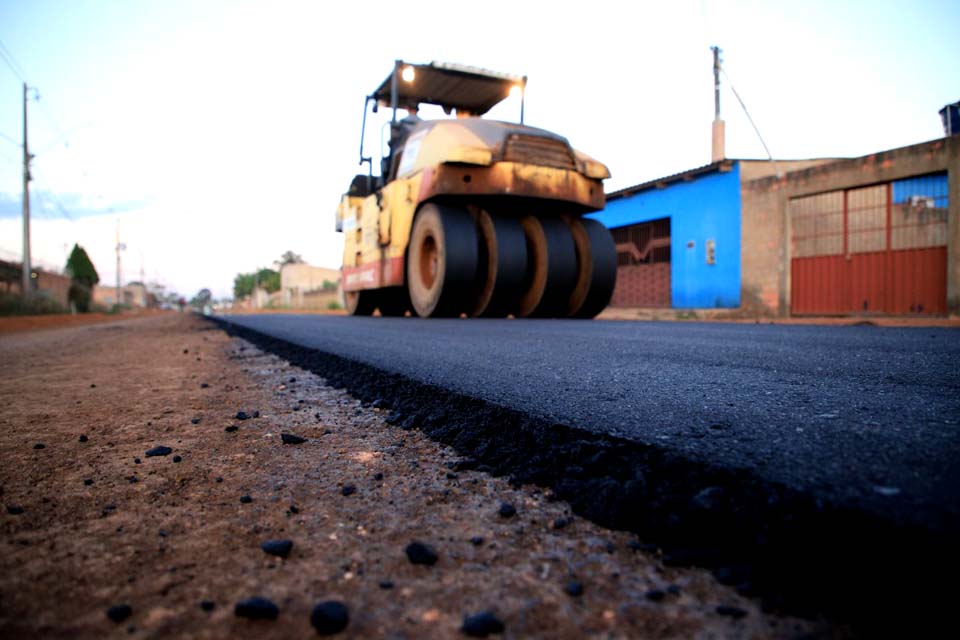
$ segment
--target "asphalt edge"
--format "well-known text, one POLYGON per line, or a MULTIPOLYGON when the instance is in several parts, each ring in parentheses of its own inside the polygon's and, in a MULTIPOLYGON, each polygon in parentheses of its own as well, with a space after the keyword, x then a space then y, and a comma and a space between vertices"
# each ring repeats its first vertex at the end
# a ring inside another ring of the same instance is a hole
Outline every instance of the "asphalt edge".
POLYGON ((218 318, 208 318, 228 333, 324 378, 332 387, 345 389, 362 402, 391 412, 386 421, 399 429, 416 429, 457 451, 463 458, 453 470, 474 469, 509 478, 514 485, 533 484, 549 489, 556 498, 568 502, 575 514, 608 528, 634 532, 644 541, 636 548, 658 553, 665 564, 709 568, 720 582, 735 587, 742 595, 759 598, 765 610, 807 617, 826 617, 871 634, 901 628, 935 630, 953 607, 949 591, 934 588, 934 575, 950 576, 960 565, 956 548, 960 541, 917 526, 903 526, 860 511, 822 503, 818 498, 757 477, 745 471, 726 469, 688 460, 664 450, 547 421, 333 354, 294 344, 218 318))

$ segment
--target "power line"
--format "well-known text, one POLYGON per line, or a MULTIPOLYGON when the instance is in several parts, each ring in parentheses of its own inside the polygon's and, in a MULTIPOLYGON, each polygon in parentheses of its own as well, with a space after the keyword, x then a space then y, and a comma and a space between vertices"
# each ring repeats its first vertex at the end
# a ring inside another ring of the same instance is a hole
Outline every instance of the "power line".
POLYGON ((764 149, 767 153, 769 161, 771 162, 778 178, 783 176, 777 165, 758 128, 750 115, 744 102, 739 95, 734 86, 730 78, 723 67, 720 67, 720 70, 729 83, 734 96, 736 97, 746 116, 758 137, 764 149))
POLYGON ((17 141, 13 138, 2 132, 0 132, 0 138, 4 138, 5 139, 11 143, 17 146, 21 146, 21 143, 17 141))
POLYGON ((23 83, 27 83, 25 77, 26 75, 20 66, 16 61, 14 57, 7 47, 3 43, 0 39, 0 56, 11 70, 23 83))

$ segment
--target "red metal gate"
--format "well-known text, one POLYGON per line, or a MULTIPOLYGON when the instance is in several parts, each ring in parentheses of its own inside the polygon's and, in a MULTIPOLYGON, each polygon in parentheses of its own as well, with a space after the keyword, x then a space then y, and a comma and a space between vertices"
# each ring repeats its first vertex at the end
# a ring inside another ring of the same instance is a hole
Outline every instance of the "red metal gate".
POLYGON ((866 187, 825 193, 791 200, 789 208, 792 245, 791 276, 791 309, 793 314, 944 314, 946 306, 947 181, 944 173, 866 187))
POLYGON ((670 248, 670 218, 666 218, 629 226, 611 229, 618 253, 617 281, 610 306, 631 307, 652 307, 667 308, 671 307, 670 248))

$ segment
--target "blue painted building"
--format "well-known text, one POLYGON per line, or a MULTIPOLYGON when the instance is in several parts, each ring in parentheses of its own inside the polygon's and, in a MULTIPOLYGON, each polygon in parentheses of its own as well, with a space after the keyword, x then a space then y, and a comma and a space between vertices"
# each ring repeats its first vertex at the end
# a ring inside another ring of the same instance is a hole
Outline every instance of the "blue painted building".
MULTIPOLYGON (((741 303, 741 228, 740 167, 738 161, 724 161, 608 194, 606 209, 590 215, 611 229, 636 228, 642 232, 643 224, 668 221, 660 227, 668 230, 669 250, 669 306, 677 309, 700 308, 738 308, 741 303)), ((642 291, 630 291, 633 277, 642 277, 645 287, 663 286, 654 279, 666 277, 666 269, 661 276, 634 276, 656 260, 643 246, 637 246, 637 251, 624 245, 631 243, 630 237, 620 237, 615 230, 620 264, 620 281, 614 303, 623 306, 667 306, 645 298, 642 291)), ((635 245, 649 245, 654 239, 639 238, 635 245)), ((663 243, 664 235, 653 235, 663 243)))

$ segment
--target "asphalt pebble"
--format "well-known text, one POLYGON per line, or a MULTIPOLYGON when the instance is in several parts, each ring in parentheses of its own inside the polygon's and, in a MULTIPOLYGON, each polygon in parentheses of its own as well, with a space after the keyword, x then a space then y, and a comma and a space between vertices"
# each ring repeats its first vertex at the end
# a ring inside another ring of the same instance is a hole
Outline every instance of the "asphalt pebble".
POLYGON ((498 512, 501 517, 508 518, 513 517, 517 512, 515 507, 511 504, 503 501, 500 505, 498 512))
POLYGON ((88 478, 89 479, 84 479, 83 483, 84 483, 85 486, 90 486, 92 485, 94 481, 93 480, 88 478))
POLYGON ((172 462, 174 463, 178 463, 182 461, 182 457, 178 455, 177 455, 172 458, 172 462))
POLYGON ((433 548, 420 542, 416 541, 406 547, 405 552, 411 564, 432 566, 437 562, 438 556, 433 548))
POLYGON ((386 590, 392 589, 395 586, 393 581, 387 580, 383 580, 378 583, 380 588, 386 590))
POLYGON ((115 623, 121 623, 132 615, 132 610, 130 606, 126 604, 110 606, 106 611, 106 614, 109 619, 115 623))
POLYGON ((209 383, 204 382, 200 384, 200 388, 205 389, 210 387, 209 383))
POLYGON ((720 605, 716 607, 716 612, 718 614, 736 619, 740 619, 747 616, 747 611, 738 607, 729 605, 720 605))
POLYGON ((195 417, 191 419, 191 424, 196 425, 200 423, 201 422, 201 418, 199 417, 195 417))
POLYGON ((374 481, 379 481, 383 480, 384 476, 384 474, 379 472, 373 476, 374 481))
POLYGON ((226 427, 225 427, 224 431, 230 433, 235 432, 239 429, 237 425, 231 425, 226 427))
POLYGON ((356 491, 356 487, 353 485, 344 485, 341 490, 341 494, 344 496, 348 496, 353 495, 356 491))
POLYGON ((484 542, 484 538, 480 536, 475 536, 471 538, 470 539, 470 543, 475 546, 479 546, 483 544, 484 542))
POLYGON ((347 607, 342 602, 330 600, 318 603, 313 609, 311 615, 311 624, 320 635, 331 635, 336 634, 346 629, 349 623, 349 612, 347 607))
POLYGON ((24 513, 24 509, 22 507, 15 505, 6 505, 6 509, 8 514, 13 515, 19 515, 24 513))
POLYGON ((299 512, 299 508, 295 505, 290 505, 288 511, 292 514, 298 514, 299 512))
POLYGON ((505 629, 504 623, 497 618, 491 611, 486 611, 465 617, 461 630, 467 635, 473 637, 486 637, 491 634, 498 633, 503 633, 505 629))
POLYGON ((215 602, 206 600, 200 602, 200 608, 204 611, 209 612, 215 610, 215 602))
POLYGON ((242 495, 239 499, 241 503, 246 504, 251 503, 253 500, 251 496, 247 495, 242 495))
POLYGON ((242 617, 250 619, 256 619, 273 620, 277 618, 279 613, 278 607, 271 601, 262 597, 253 597, 236 603, 234 612, 237 617, 242 617))
POLYGON ((564 587, 564 592, 573 597, 578 597, 582 595, 584 591, 584 588, 581 582, 574 580, 570 580, 564 587))
POLYGON ((84 443, 88 441, 88 437, 85 435, 80 435, 79 438, 79 442, 84 443))
POLYGON ((135 458, 134 461, 135 464, 141 464, 141 459, 139 458, 135 458))
POLYGON ((40 450, 45 448, 45 444, 41 443, 36 443, 33 448, 36 450, 40 450))
POLYGON ((647 591, 645 595, 646 599, 655 602, 659 602, 665 599, 665 592, 659 589, 652 589, 647 591))
POLYGON ((288 433, 281 433, 281 438, 282 444, 287 445, 298 445, 306 442, 306 439, 297 435, 288 433))
POLYGON ((252 418, 253 416, 244 411, 238 411, 236 415, 235 414, 235 419, 243 421, 243 420, 247 420, 252 418))
POLYGON ((145 452, 146 457, 166 456, 173 452, 171 447, 161 445, 156 447, 152 448, 145 452))
POLYGON ((288 539, 276 539, 272 540, 268 540, 261 543, 261 549, 267 554, 284 558, 288 557, 293 547, 293 542, 288 539))
POLYGON ((553 524, 553 528, 557 530, 563 529, 573 523, 573 517, 562 517, 554 520, 553 524))

